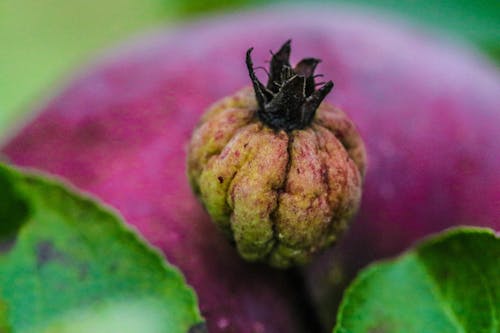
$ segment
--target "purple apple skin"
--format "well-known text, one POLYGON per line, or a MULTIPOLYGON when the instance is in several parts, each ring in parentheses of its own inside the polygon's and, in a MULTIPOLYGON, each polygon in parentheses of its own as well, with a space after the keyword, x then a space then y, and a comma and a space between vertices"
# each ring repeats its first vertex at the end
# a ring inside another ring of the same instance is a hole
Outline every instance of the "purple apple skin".
POLYGON ((335 81, 335 88, 327 100, 343 109, 356 124, 367 146, 368 162, 361 208, 354 224, 339 247, 322 255, 305 269, 309 287, 327 324, 335 315, 335 288, 349 280, 358 269, 373 260, 397 254, 422 236, 459 224, 500 227, 500 75, 498 69, 472 52, 400 23, 382 21, 380 17, 324 7, 314 9, 277 7, 263 11, 222 17, 186 26, 173 33, 159 32, 143 37, 94 64, 40 110, 38 116, 1 150, 14 164, 33 167, 60 175, 112 205, 150 242, 162 250, 170 262, 179 267, 198 294, 201 308, 211 332, 298 332, 307 330, 301 326, 300 302, 286 273, 244 262, 216 229, 191 192, 185 175, 186 143, 201 114, 211 103, 250 84, 243 59, 246 49, 255 46, 254 60, 259 63, 271 58, 267 51, 290 37, 293 41, 292 62, 311 55, 323 60, 316 71, 335 81))

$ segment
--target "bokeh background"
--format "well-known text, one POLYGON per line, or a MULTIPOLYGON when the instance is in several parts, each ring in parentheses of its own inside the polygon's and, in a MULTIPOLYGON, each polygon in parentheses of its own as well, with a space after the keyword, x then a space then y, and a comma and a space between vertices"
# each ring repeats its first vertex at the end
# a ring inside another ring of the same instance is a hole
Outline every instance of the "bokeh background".
MULTIPOLYGON (((28 115, 34 104, 47 99, 63 85, 79 67, 87 63, 104 50, 142 32, 160 26, 174 28, 178 25, 210 15, 253 8, 283 1, 275 0, 207 0, 201 1, 165 0, 1 0, 0 5, 0 139, 14 131, 28 115)), ((391 14, 416 24, 423 25, 462 43, 468 43, 490 57, 496 64, 500 64, 500 0, 440 0, 377 0, 331 1, 315 1, 329 3, 338 3, 391 14)))

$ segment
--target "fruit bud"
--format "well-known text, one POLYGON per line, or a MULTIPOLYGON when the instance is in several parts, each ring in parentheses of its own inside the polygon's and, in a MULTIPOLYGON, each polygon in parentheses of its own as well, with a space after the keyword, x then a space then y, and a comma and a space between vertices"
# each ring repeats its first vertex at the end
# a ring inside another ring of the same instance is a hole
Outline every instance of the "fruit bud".
POLYGON ((333 244, 346 229, 360 202, 362 182, 366 160, 364 145, 354 125, 341 110, 322 101, 334 86, 330 80, 317 89, 315 70, 320 60, 313 58, 302 59, 294 68, 290 64, 290 40, 271 58, 267 85, 262 84, 255 74, 251 57, 252 48, 246 52, 246 63, 253 88, 245 88, 239 92, 216 103, 205 113, 191 138, 188 154, 188 176, 193 189, 214 221, 235 244, 241 256, 248 261, 264 261, 275 267, 284 268, 294 265, 306 263, 314 253, 333 244))

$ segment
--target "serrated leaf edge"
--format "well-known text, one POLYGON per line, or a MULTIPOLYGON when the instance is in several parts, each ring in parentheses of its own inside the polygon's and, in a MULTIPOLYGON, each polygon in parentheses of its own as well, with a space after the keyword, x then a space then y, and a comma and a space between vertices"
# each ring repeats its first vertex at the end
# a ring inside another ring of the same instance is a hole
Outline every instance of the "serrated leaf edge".
MULTIPOLYGON (((336 324, 333 329, 333 333, 348 333, 349 331, 341 326, 342 325, 344 310, 350 306, 351 296, 358 288, 362 284, 373 275, 386 267, 391 265, 405 257, 414 256, 418 258, 418 250, 424 246, 430 246, 462 234, 480 234, 491 235, 498 239, 499 236, 493 229, 480 227, 462 225, 446 229, 436 234, 431 235, 418 241, 408 249, 396 257, 377 261, 370 264, 362 270, 359 274, 344 292, 341 303, 338 310, 336 320, 336 324)), ((432 292, 439 300, 440 296, 438 291, 434 290, 433 283, 430 283, 432 292)), ((425 265, 422 265, 426 271, 426 275, 428 275, 425 265)), ((451 321, 455 324, 457 320, 451 321)), ((453 313, 453 318, 455 317, 453 313)))
POLYGON ((198 307, 198 297, 193 287, 189 285, 180 269, 174 265, 170 264, 167 259, 158 248, 150 244, 134 227, 126 222, 125 218, 121 215, 117 209, 105 203, 93 194, 77 187, 62 177, 44 172, 37 169, 26 167, 11 166, 0 162, 0 169, 3 169, 21 179, 31 179, 50 186, 57 187, 67 194, 73 196, 89 205, 102 213, 107 214, 114 218, 118 225, 119 230, 129 235, 145 252, 153 257, 165 272, 171 270, 177 279, 178 284, 177 288, 181 288, 185 290, 186 294, 190 296, 193 302, 192 314, 201 321, 205 321, 198 307))

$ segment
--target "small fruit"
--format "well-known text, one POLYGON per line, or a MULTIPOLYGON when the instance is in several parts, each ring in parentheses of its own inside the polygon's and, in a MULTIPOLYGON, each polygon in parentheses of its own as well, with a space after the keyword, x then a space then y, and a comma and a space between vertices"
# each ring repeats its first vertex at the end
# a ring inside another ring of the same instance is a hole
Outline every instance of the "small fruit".
POLYGON ((241 256, 250 261, 265 261, 273 266, 283 268, 307 262, 313 253, 332 244, 347 227, 360 202, 362 177, 365 165, 365 152, 363 143, 353 124, 341 110, 321 101, 333 89, 333 83, 329 81, 316 91, 314 71, 320 60, 312 58, 304 58, 293 69, 289 63, 291 41, 287 41, 271 59, 268 84, 264 86, 255 75, 251 57, 251 49, 247 51, 246 61, 253 88, 246 88, 235 95, 224 99, 212 106, 203 117, 193 134, 188 150, 188 176, 194 192, 198 195, 215 223, 234 241, 241 256))

